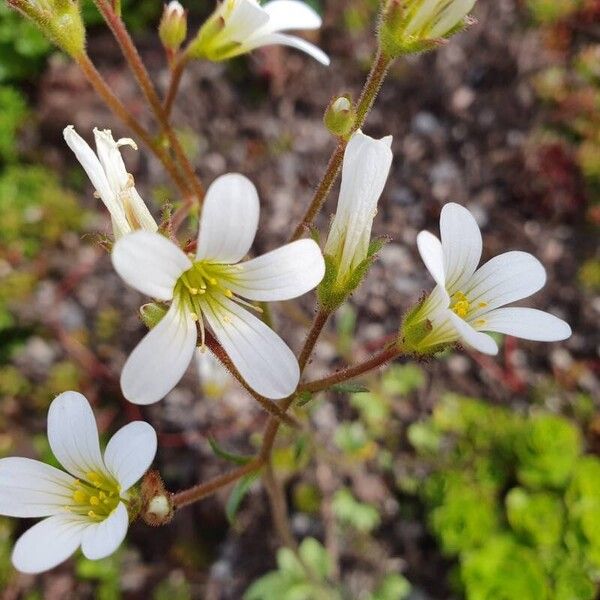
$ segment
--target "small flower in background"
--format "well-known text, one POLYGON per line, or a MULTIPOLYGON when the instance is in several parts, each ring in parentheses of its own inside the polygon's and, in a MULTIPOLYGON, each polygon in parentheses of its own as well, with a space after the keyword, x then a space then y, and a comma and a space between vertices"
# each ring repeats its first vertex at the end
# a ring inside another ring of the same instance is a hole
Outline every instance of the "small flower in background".
POLYGON ((229 174, 219 178, 210 186, 203 205, 196 256, 190 259, 178 246, 157 233, 139 231, 124 237, 115 244, 112 256, 114 268, 128 285, 158 300, 172 302, 167 314, 146 336, 132 352, 122 371, 121 384, 124 397, 137 404, 151 404, 163 398, 180 380, 190 363, 197 345, 197 324, 204 338, 204 319, 240 374, 252 389, 271 400, 286 397, 296 389, 299 378, 299 368, 295 356, 279 336, 244 307, 261 312, 252 302, 288 300, 302 295, 317 286, 325 272, 324 259, 318 246, 313 240, 299 240, 247 262, 240 262, 248 252, 256 234, 259 216, 259 202, 256 187, 240 174, 229 174))
POLYGON ((378 140, 365 135, 359 130, 350 139, 344 155, 341 187, 337 210, 332 222, 324 253, 326 257, 328 273, 319 291, 324 304, 338 304, 359 285, 367 270, 372 258, 371 245, 371 233, 373 221, 377 211, 377 204, 388 177, 392 161, 391 136, 378 140))
POLYGON ((380 38, 383 48, 391 56, 396 56, 424 51, 433 49, 445 40, 468 27, 474 21, 468 16, 477 0, 390 0, 382 19, 380 31, 380 38))
POLYGON ((16 543, 12 557, 13 564, 20 572, 37 573, 51 569, 68 558, 80 547, 87 558, 94 560, 106 557, 117 549, 125 537, 131 517, 135 517, 135 495, 130 489, 147 471, 154 458, 158 446, 155 430, 146 422, 132 422, 120 429, 109 442, 102 457, 100 450, 98 432, 92 409, 84 396, 75 392, 65 392, 57 397, 50 406, 48 417, 48 439, 54 455, 68 473, 41 462, 26 458, 13 457, 0 460, 0 514, 11 517, 28 518, 47 517, 24 533, 16 543))
POLYGON ((299 37, 281 33, 289 29, 311 30, 320 28, 322 24, 320 16, 305 3, 298 0, 274 0, 262 6, 255 0, 224 0, 218 4, 214 13, 201 28, 195 40, 191 43, 187 53, 192 58, 203 58, 215 61, 226 60, 249 52, 259 47, 274 45, 287 45, 303 51, 325 65, 330 63, 328 56, 316 46, 299 37))
POLYGON ((202 348, 196 349, 196 360, 202 393, 205 397, 213 399, 219 399, 223 397, 231 381, 231 376, 227 370, 212 353, 208 352, 202 348))
POLYGON ((98 195, 110 213, 115 239, 119 238, 126 234, 138 229, 157 231, 158 227, 156 223, 136 189, 133 178, 127 171, 120 152, 121 146, 129 146, 137 150, 137 146, 133 140, 126 138, 115 141, 110 130, 94 129, 96 152, 78 135, 73 126, 67 126, 63 132, 65 141, 75 154, 91 181, 98 195))
POLYGON ((418 235, 417 242, 422 259, 437 285, 428 298, 409 314, 404 324, 402 334, 409 349, 418 352, 432 351, 459 340, 486 354, 497 355, 498 347, 493 338, 483 332, 494 332, 536 341, 558 341, 566 339, 571 335, 571 328, 566 322, 548 313, 531 308, 517 307, 501 308, 506 305, 528 297, 542 288, 546 281, 546 270, 535 257, 525 252, 511 251, 495 257, 477 269, 482 254, 482 236, 476 221, 468 210, 455 203, 449 203, 443 207, 440 220, 441 241, 429 232, 423 231, 418 235))

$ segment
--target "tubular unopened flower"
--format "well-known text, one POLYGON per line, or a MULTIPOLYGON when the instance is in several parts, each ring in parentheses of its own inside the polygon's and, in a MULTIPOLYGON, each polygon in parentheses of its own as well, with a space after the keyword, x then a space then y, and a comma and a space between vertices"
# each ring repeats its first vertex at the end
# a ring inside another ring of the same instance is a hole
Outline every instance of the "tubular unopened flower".
POLYGON ((323 64, 328 65, 330 61, 327 55, 314 45, 301 38, 282 33, 291 29, 312 30, 321 27, 322 21, 318 14, 306 4, 298 0, 274 0, 262 6, 255 0, 221 0, 213 14, 201 28, 197 36, 188 49, 188 55, 192 58, 203 58, 214 61, 226 60, 249 52, 259 47, 274 45, 287 45, 305 52, 323 64))
POLYGON ((172 302, 165 316, 142 340, 126 362, 121 377, 122 391, 127 399, 138 404, 149 404, 160 400, 177 384, 191 362, 197 343, 197 324, 203 337, 205 320, 243 378, 256 392, 270 399, 284 398, 296 389, 299 378, 299 366, 291 350, 264 322, 253 315, 245 307, 260 311, 252 302, 287 300, 302 295, 315 287, 324 276, 324 261, 318 245, 313 240, 299 240, 247 262, 240 262, 248 252, 256 234, 259 215, 259 199, 254 185, 241 174, 228 174, 217 179, 208 190, 202 211, 196 256, 189 257, 176 245, 157 233, 135 232, 117 241, 112 254, 114 267, 127 284, 159 300, 172 302))
POLYGON ((380 31, 380 40, 385 51, 391 56, 420 52, 432 49, 441 42, 469 26, 472 22, 468 15, 475 5, 476 0, 391 0, 382 20, 380 31))
POLYGON ((334 135, 345 138, 350 134, 355 125, 356 115, 353 103, 350 96, 342 95, 332 100, 324 115, 324 123, 328 130, 334 135))
POLYGON ((136 497, 131 488, 147 471, 156 454, 157 438, 154 429, 146 422, 132 422, 120 429, 109 442, 102 457, 100 450, 98 433, 93 413, 85 397, 75 392, 64 392, 51 403, 48 416, 48 435, 50 446, 56 458, 67 472, 35 460, 15 457, 0 459, 0 514, 11 517, 30 518, 47 517, 22 535, 16 543, 12 556, 13 565, 20 571, 27 573, 38 573, 51 569, 65 560, 80 547, 87 558, 94 560, 103 558, 113 553, 119 547, 126 535, 130 517, 136 517, 134 509, 136 497))
MULTIPOLYGON (((335 269, 335 274, 328 283, 335 289, 344 290, 352 280, 355 273, 369 258, 372 224, 377 211, 377 203, 385 185, 392 162, 391 136, 378 140, 365 135, 359 130, 351 138, 346 149, 343 163, 341 189, 337 209, 325 247, 325 253, 329 269, 335 269)), ((353 290, 348 288, 347 293, 353 290)))
POLYGON ((126 234, 138 229, 157 231, 158 227, 135 187, 134 179, 127 171, 120 152, 121 146, 129 146, 137 150, 136 142, 126 137, 115 142, 110 131, 94 129, 96 152, 78 135, 73 126, 67 126, 63 132, 65 141, 75 154, 91 181, 98 195, 110 213, 114 235, 117 239, 126 234))
POLYGON ((482 239, 478 225, 469 211, 457 204, 449 203, 442 210, 440 221, 441 241, 429 232, 422 231, 417 239, 420 255, 437 285, 429 297, 407 317, 402 332, 407 349, 423 354, 459 340, 486 354, 495 355, 499 350, 493 338, 483 332, 495 332, 536 341, 558 341, 566 339, 571 335, 571 329, 566 322, 548 313, 530 308, 503 306, 532 295, 544 286, 546 279, 545 269, 537 259, 528 253, 516 251, 508 252, 495 257, 477 269, 482 254, 482 239))

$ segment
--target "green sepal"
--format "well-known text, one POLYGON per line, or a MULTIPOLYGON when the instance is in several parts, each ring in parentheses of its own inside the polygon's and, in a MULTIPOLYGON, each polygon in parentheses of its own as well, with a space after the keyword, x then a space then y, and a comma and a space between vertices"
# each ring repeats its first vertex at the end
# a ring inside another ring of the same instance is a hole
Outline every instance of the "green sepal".
POLYGON ((142 305, 139 310, 141 319, 148 328, 148 329, 152 329, 158 325, 169 309, 166 305, 152 302, 142 305))

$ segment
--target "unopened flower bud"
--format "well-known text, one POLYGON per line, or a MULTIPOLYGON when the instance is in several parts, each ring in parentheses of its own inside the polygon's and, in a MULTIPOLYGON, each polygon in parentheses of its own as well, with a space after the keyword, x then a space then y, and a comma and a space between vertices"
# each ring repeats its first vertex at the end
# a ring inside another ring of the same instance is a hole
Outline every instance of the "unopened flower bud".
POLYGON ((165 48, 172 51, 177 51, 187 36, 187 13, 182 6, 177 0, 174 0, 165 5, 159 28, 159 36, 165 48))
POLYGON ((477 0, 390 0, 381 20, 379 35, 379 39, 381 47, 384 53, 391 57, 421 52, 434 49, 447 39, 466 28, 474 22, 469 13, 477 0))
POLYGON ((356 114, 354 108, 351 98, 347 95, 343 95, 333 99, 327 109, 324 116, 324 123, 328 130, 334 135, 340 137, 345 137, 349 135, 355 125, 356 114))
POLYGON ((174 509, 171 495, 165 488, 162 479, 157 471, 150 471, 145 476, 142 482, 141 488, 142 506, 141 516, 146 523, 151 526, 159 526, 167 524, 171 521, 174 515, 174 509))
POLYGON ((141 306, 139 310, 141 319, 148 328, 149 329, 153 329, 160 322, 167 312, 167 308, 161 304, 153 303, 148 303, 141 306))
POLYGON ((46 0, 42 2, 34 0, 8 0, 8 5, 21 13, 36 24, 41 31, 55 44, 70 55, 76 58, 85 52, 85 27, 81 15, 79 3, 77 0, 46 0))

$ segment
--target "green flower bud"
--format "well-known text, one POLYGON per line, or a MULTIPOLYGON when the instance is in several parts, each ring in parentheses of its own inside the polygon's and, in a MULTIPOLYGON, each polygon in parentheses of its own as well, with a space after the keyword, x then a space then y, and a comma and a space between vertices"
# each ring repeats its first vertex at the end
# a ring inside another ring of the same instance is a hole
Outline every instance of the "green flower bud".
POLYGON ((173 0, 167 5, 165 5, 159 28, 159 36, 164 47, 168 50, 175 51, 179 50, 187 35, 187 13, 182 6, 177 0, 173 0))
POLYGON ((21 13, 36 24, 41 31, 55 44, 70 55, 76 58, 85 53, 85 26, 82 19, 78 0, 7 0, 9 6, 21 13))
POLYGON ((441 44, 447 39, 466 28, 474 22, 469 13, 477 0, 390 0, 383 14, 379 31, 379 40, 381 48, 386 55, 393 57, 432 50, 441 44))
POLYGON ((356 115, 354 106, 350 95, 343 95, 332 99, 324 115, 324 123, 328 130, 334 135, 340 137, 347 137, 353 129, 355 125, 356 115))

